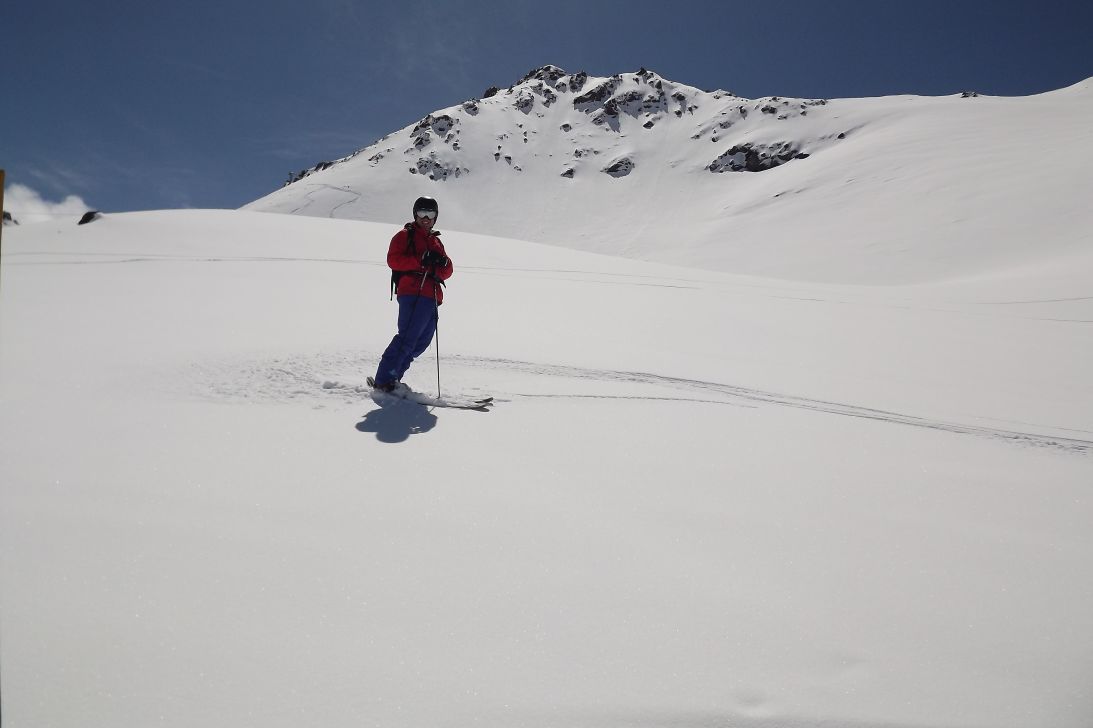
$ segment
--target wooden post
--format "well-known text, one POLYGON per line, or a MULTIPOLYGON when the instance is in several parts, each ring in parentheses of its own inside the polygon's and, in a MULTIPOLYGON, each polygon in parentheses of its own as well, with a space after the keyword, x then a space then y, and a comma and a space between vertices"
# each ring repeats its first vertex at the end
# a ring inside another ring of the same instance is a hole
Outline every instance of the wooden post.
POLYGON ((2 251, 2 233, 3 225, 2 218, 3 214, 4 188, 5 173, 3 169, 0 169, 0 251, 2 251))
POLYGON ((2 220, 3 216, 4 187, 5 173, 3 169, 0 169, 0 255, 2 255, 2 249, 3 229, 4 225, 2 220))

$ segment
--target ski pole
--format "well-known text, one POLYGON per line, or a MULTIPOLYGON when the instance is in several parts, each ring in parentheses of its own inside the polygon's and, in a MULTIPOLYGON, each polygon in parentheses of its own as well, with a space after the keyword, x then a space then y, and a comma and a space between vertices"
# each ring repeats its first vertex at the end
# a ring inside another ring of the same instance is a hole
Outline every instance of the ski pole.
POLYGON ((442 397, 441 390, 440 365, 439 328, 439 303, 436 298, 436 291, 434 286, 434 298, 435 322, 434 337, 436 341, 437 363, 438 398, 442 397))

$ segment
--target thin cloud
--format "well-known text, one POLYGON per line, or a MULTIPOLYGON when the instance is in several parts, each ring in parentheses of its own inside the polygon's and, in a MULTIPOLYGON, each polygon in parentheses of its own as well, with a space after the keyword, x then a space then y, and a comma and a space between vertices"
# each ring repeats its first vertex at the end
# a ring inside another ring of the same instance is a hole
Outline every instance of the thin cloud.
POLYGON ((93 177, 68 165, 46 161, 47 167, 32 167, 27 170, 27 175, 37 180, 53 191, 73 189, 86 189, 94 183, 93 177))
POLYGON ((326 131, 318 130, 274 135, 252 139, 250 143, 262 153, 275 158, 294 161, 304 158, 313 158, 316 163, 319 156, 346 156, 374 142, 378 136, 369 131, 326 131))
POLYGON ((4 209, 10 213, 15 220, 21 224, 49 221, 67 217, 77 218, 91 209, 79 196, 69 195, 59 202, 52 202, 45 199, 35 190, 22 184, 13 184, 5 189, 4 198, 4 209))

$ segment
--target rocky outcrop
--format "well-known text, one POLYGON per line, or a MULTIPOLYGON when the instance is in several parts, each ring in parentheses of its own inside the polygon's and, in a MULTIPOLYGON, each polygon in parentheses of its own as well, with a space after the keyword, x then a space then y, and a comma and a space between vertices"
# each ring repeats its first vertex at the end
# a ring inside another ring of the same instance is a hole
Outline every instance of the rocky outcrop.
POLYGON ((615 92, 621 84, 621 77, 616 75, 587 92, 577 97, 573 101, 573 108, 578 111, 587 112, 598 107, 602 107, 615 92))
POLYGON ((80 225, 84 225, 102 218, 102 214, 98 211, 87 211, 76 224, 80 225))
POLYGON ((535 100, 534 96, 528 91, 522 91, 517 97, 514 103, 515 108, 519 111, 525 114, 529 114, 534 106, 535 100))
POLYGON ((290 185, 312 174, 328 169, 338 163, 333 161, 323 161, 310 168, 294 173, 290 172, 288 178, 284 184, 284 186, 290 185))
POLYGON ((557 101, 558 97, 554 90, 548 85, 542 82, 541 82, 531 86, 531 91, 542 98, 542 102, 545 107, 549 107, 557 101))
POLYGON ((807 116, 810 107, 827 105, 827 100, 823 99, 800 100, 796 99, 786 99, 776 96, 760 100, 753 106, 753 110, 772 116, 779 120, 784 120, 799 116, 807 116))
POLYGON ((538 80, 551 86, 556 87, 561 79, 565 78, 567 74, 564 70, 556 66, 551 65, 547 65, 540 68, 532 70, 521 79, 517 85, 533 80, 538 80))
POLYGON ((2 224, 6 226, 9 225, 19 225, 18 221, 14 219, 10 212, 6 211, 3 211, 2 216, 2 224))
MULTIPOLYGON (((723 90, 703 91, 668 80, 643 67, 636 72, 592 79, 583 71, 571 75, 558 66, 548 65, 531 70, 509 88, 490 86, 480 99, 470 99, 447 110, 435 112, 397 133, 398 141, 381 139, 366 150, 371 167, 397 164, 397 168, 439 182, 465 176, 492 157, 497 169, 540 171, 549 157, 561 157, 561 167, 549 166, 550 173, 567 179, 597 171, 616 178, 642 173, 642 151, 648 144, 619 145, 627 136, 650 133, 667 143, 689 139, 719 145, 713 148, 724 151, 704 167, 711 173, 767 170, 823 150, 836 139, 829 133, 816 137, 798 136, 801 126, 772 133, 786 119, 807 115, 828 101, 770 97, 748 100, 723 90), (467 149, 491 149, 472 158, 461 148, 460 133, 466 134, 467 149), (488 135, 496 136, 496 152, 488 146, 488 135), (601 152, 607 161, 590 161, 601 152), (396 149, 403 151, 395 163, 396 149)), ((289 183, 346 161, 337 159, 290 176, 289 183)))
POLYGON ((410 133, 410 137, 413 148, 419 150, 430 144, 434 137, 447 142, 451 142, 450 133, 457 121, 447 114, 436 116, 429 114, 413 127, 410 133))
POLYGON ((793 144, 786 142, 767 145, 743 144, 734 146, 709 164, 706 169, 713 173, 734 172, 757 172, 770 169, 795 159, 806 159, 810 154, 800 152, 793 144))
POLYGON ((630 174, 636 167, 635 163, 628 157, 623 157, 601 171, 613 177, 618 178, 624 177, 630 174))
POLYGON ((470 172, 468 168, 441 161, 434 155, 418 158, 415 165, 409 168, 409 173, 423 175, 434 181, 444 181, 450 178, 458 178, 470 172))

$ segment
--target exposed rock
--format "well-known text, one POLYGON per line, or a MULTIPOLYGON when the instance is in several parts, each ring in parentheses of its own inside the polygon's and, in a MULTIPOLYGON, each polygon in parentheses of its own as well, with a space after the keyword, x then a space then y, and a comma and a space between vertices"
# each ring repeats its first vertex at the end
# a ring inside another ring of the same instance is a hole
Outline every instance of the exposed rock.
POLYGON ((979 97, 979 93, 975 91, 965 91, 961 93, 961 98, 975 98, 979 97))
POLYGON ((484 91, 481 98, 486 99, 491 98, 497 94, 501 90, 495 86, 491 86, 484 91))
POLYGON ((431 154, 429 157, 423 157, 418 159, 415 166, 409 168, 410 174, 420 174, 436 181, 442 181, 446 180, 450 177, 458 178, 464 174, 470 173, 469 169, 460 167, 456 165, 447 164, 443 163, 431 154))
POLYGON ((434 135, 446 143, 450 143, 451 138, 449 133, 458 121, 447 114, 436 116, 429 114, 411 129, 410 135, 412 146, 406 153, 422 149, 430 144, 434 135))
POLYGON ((581 95, 574 99, 573 104, 574 108, 579 111, 588 111, 595 107, 605 103, 615 92, 621 83, 621 77, 615 76, 602 83, 595 88, 581 95))
POLYGON ((518 96, 514 103, 515 108, 525 114, 529 114, 534 105, 534 96, 530 93, 526 91, 522 91, 518 96))
POLYGON ((558 83, 559 80, 567 75, 565 71, 553 65, 548 65, 533 70, 523 77, 518 83, 523 83, 532 80, 538 80, 554 86, 558 83))
POLYGON ((541 82, 532 87, 532 91, 542 96, 544 106, 549 107, 556 101, 558 97, 550 87, 541 82))
POLYGON ((6 211, 3 211, 2 216, 2 225, 19 225, 18 221, 14 219, 10 212, 6 211))
POLYGON ((642 109, 648 112, 657 109, 667 109, 666 98, 662 90, 656 94, 650 94, 646 96, 642 104, 642 109))
POLYGON ((77 224, 82 225, 92 222, 101 218, 102 214, 98 211, 87 211, 81 218, 77 224))
MULTIPOLYGON (((573 179, 584 160, 603 153, 607 167, 594 167, 617 178, 627 175, 643 162, 631 152, 618 148, 604 131, 614 131, 617 135, 656 128, 672 139, 708 140, 723 153, 705 167, 711 172, 762 171, 808 155, 799 150, 804 141, 771 144, 743 143, 752 137, 751 128, 769 129, 776 121, 810 113, 822 114, 826 99, 795 99, 775 96, 754 100, 743 99, 726 91, 700 92, 665 80, 643 66, 636 72, 592 79, 583 71, 570 75, 557 66, 548 65, 533 70, 511 87, 502 105, 477 99, 467 100, 450 112, 434 112, 397 134, 402 147, 380 141, 367 148, 371 166, 406 165, 411 173, 443 182, 465 174, 476 164, 486 164, 488 152, 476 152, 476 162, 464 157, 470 148, 460 140, 486 140, 496 135, 497 150, 492 155, 496 163, 503 161, 514 171, 520 170, 517 157, 533 171, 542 163, 540 141, 549 152, 559 142, 573 149, 572 164, 544 170, 573 179), (676 120, 711 104, 699 123, 680 125, 676 120), (551 121, 537 132, 536 145, 531 145, 531 116, 551 121), (564 100, 583 116, 574 116, 563 109, 546 109, 571 92, 564 100), (483 128, 478 120, 483 116, 506 121, 498 128, 483 128), (524 154, 514 154, 501 144, 520 138, 524 154), (408 156, 392 160, 399 150, 408 156), (513 118, 512 106, 523 114, 513 118), (505 116, 490 116, 503 111, 505 116)), ((346 161, 329 161, 290 176, 289 183, 346 161)), ((483 97, 504 96, 504 88, 488 88, 483 97)), ((835 143, 832 132, 815 141, 820 144, 835 143)))
POLYGON ((687 96, 681 92, 677 91, 670 97, 680 105, 678 109, 673 112, 677 118, 681 118, 684 112, 693 113, 698 107, 689 103, 687 96))
MULTIPOLYGON (((290 172, 287 180, 283 186, 287 186, 296 182, 314 173, 326 170, 338 163, 331 161, 323 161, 309 169, 302 170, 297 173, 290 172)), ((357 155, 357 153, 346 158, 347 159, 357 155)))
POLYGON ((736 145, 709 164, 706 169, 714 173, 721 173, 729 171, 736 172, 742 171, 757 172, 771 169, 794 159, 803 159, 809 156, 800 152, 793 144, 787 142, 768 145, 756 145, 748 144, 736 145))
POLYGON ((604 169, 602 171, 613 177, 618 178, 626 176, 632 172, 636 166, 632 160, 626 157, 623 157, 604 169))
POLYGON ((600 126, 606 126, 615 132, 619 132, 621 128, 617 113, 613 115, 606 110, 600 110, 591 120, 593 125, 600 126))
POLYGON ((425 133, 432 132, 441 137, 447 134, 455 124, 455 120, 449 115, 434 116, 430 114, 423 118, 411 131, 411 136, 416 136, 425 133))
POLYGON ((608 115, 616 116, 621 112, 627 113, 635 117, 657 104, 657 97, 653 96, 646 98, 642 92, 635 90, 609 100, 604 106, 604 110, 608 115))

